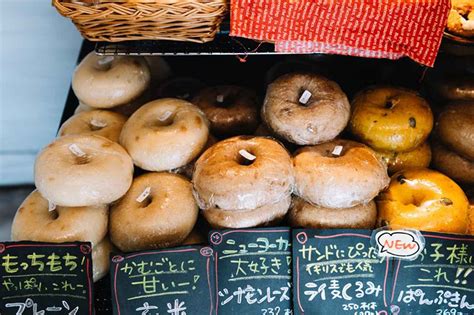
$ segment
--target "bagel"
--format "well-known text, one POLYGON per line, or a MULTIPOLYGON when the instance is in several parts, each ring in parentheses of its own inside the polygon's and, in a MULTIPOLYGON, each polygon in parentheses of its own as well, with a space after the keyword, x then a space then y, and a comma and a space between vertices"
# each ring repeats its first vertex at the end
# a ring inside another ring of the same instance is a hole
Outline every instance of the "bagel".
MULTIPOLYGON (((194 160, 189 163, 179 168, 173 170, 172 172, 175 173, 182 175, 189 179, 191 179, 193 174, 194 169, 196 160, 194 160)), ((206 150, 219 141, 214 137, 210 133, 209 136, 205 146, 204 145, 203 151, 206 150)))
POLYGON ((414 168, 399 172, 393 175, 389 187, 379 197, 377 201, 378 211, 378 221, 379 225, 389 225, 392 229, 406 228, 445 233, 451 233, 466 234, 468 226, 468 210, 469 204, 466 196, 460 187, 453 181, 446 176, 438 172, 423 168, 414 168))
POLYGON ((442 142, 447 146, 452 149, 460 155, 474 162, 474 102, 469 103, 457 103, 448 105, 438 118, 436 129, 437 134, 442 142))
POLYGON ((276 203, 264 205, 255 209, 245 210, 225 210, 214 207, 202 211, 202 214, 209 224, 214 228, 246 228, 262 226, 269 226, 277 224, 282 221, 289 209, 291 202, 291 196, 289 195, 276 203))
POLYGON ((237 86, 217 86, 207 88, 199 92, 193 99, 192 103, 199 107, 203 111, 210 122, 211 132, 218 136, 225 136, 243 134, 252 134, 258 126, 259 118, 257 100, 255 92, 245 88, 237 86))
POLYGON ((451 0, 451 8, 450 12, 448 16, 447 25, 447 30, 451 33, 467 38, 474 37, 474 3, 470 0, 451 0))
POLYGON ((57 205, 71 207, 86 206, 111 203, 123 196, 131 185, 134 170, 132 160, 125 150, 118 144, 103 137, 92 135, 68 135, 57 139, 42 150, 37 157, 35 163, 35 183, 37 188, 45 198, 57 205))
POLYGON ((104 110, 93 110, 91 111, 84 111, 74 115, 64 122, 60 129, 59 128, 58 136, 73 135, 93 135, 102 136, 112 141, 117 142, 122 128, 126 120, 126 117, 120 114, 104 110))
POLYGON ((175 246, 181 244, 189 234, 196 222, 198 214, 198 208, 193 196, 191 183, 183 177, 169 173, 147 173, 136 178, 127 194, 111 208, 109 230, 111 241, 122 251, 126 252, 175 246), (149 195, 143 198, 143 193, 149 187, 149 195), (138 198, 142 196, 142 201, 138 198))
POLYGON ((474 184, 474 162, 466 159, 454 152, 449 150, 438 142, 433 145, 433 167, 457 182, 465 184, 474 184))
POLYGON ((113 250, 113 246, 110 241, 107 235, 101 242, 94 247, 93 246, 92 255, 93 278, 93 282, 96 282, 101 279, 108 274, 109 270, 110 262, 110 255, 113 250))
POLYGON ((13 220, 11 231, 11 236, 12 240, 17 241, 30 240, 30 241, 58 243, 79 241, 86 242, 91 242, 93 246, 97 245, 104 237, 107 233, 108 217, 108 206, 104 205, 81 207, 64 207, 58 206, 53 210, 49 212, 49 202, 36 189, 24 200, 17 211, 13 220))
POLYGON ((259 137, 241 136, 227 139, 219 142, 204 152, 196 162, 192 180, 196 198, 201 209, 207 209, 215 207, 222 209, 230 209, 241 210, 258 208, 268 204, 276 203, 291 194, 294 182, 290 154, 277 142, 267 138, 259 137), (240 154, 244 150, 256 157, 253 161, 248 160, 240 154))
POLYGON ((343 131, 347 124, 350 116, 350 105, 346 96, 337 83, 315 74, 303 74, 293 73, 281 76, 268 86, 262 110, 262 118, 270 129, 286 140, 301 145, 312 145, 332 140, 343 131), (300 100, 305 91, 312 93, 305 105, 300 100))
POLYGON ((161 171, 174 169, 185 165, 193 160, 203 149, 207 141, 209 133, 208 123, 204 115, 197 107, 186 101, 168 98, 156 100, 146 104, 136 111, 125 124, 122 130, 119 141, 127 150, 138 167, 150 171, 161 171))
POLYGON ((474 201, 471 200, 470 202, 469 211, 469 224, 467 234, 472 235, 474 235, 474 201))
POLYGON ((410 151, 403 152, 385 151, 375 151, 376 154, 387 164, 388 168, 388 173, 392 174, 404 169, 414 167, 427 167, 430 165, 432 153, 431 148, 427 140, 424 143, 410 151))
POLYGON ((296 182, 296 195, 316 205, 329 208, 348 208, 363 203, 367 203, 371 200, 383 189, 389 184, 386 165, 379 160, 374 152, 363 144, 347 140, 334 140, 327 143, 302 148, 296 151, 293 160, 296 182), (339 155, 332 155, 337 148, 342 150, 339 155))
POLYGON ((327 208, 311 204, 299 197, 295 196, 292 203, 292 206, 289 212, 289 218, 290 226, 295 227, 299 227, 319 229, 340 229, 344 228, 353 229, 372 229, 375 225, 377 218, 377 211, 375 202, 371 201, 348 208, 335 209, 327 208))
POLYGON ((356 95, 352 102, 352 114, 349 125, 350 131, 362 142, 379 151, 395 151, 400 152, 409 151, 420 145, 426 140, 432 129, 433 125, 433 115, 429 105, 419 94, 411 90, 395 87, 372 87, 361 92, 356 95))
POLYGON ((474 101, 474 78, 466 76, 465 77, 455 76, 457 77, 444 78, 439 82, 438 91, 441 96, 442 97, 447 100, 458 101, 474 101))
POLYGON ((72 89, 79 100, 83 103, 96 108, 109 108, 129 103, 138 98, 148 87, 150 83, 150 71, 147 63, 145 59, 141 57, 119 56, 109 56, 101 57, 92 52, 82 60, 75 70, 72 81, 72 89))

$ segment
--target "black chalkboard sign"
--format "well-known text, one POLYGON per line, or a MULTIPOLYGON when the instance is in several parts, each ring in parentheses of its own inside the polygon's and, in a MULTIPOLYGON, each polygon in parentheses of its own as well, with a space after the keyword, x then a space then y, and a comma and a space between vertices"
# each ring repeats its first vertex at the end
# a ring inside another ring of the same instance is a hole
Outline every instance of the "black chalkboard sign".
POLYGON ((0 292, 0 315, 21 314, 25 315, 34 314, 56 314, 60 315, 93 314, 91 243, 63 243, 59 244, 28 242, 0 242, 0 259, 1 263, 0 270, 1 279, 0 292))
POLYGON ((457 235, 422 232, 425 239, 425 247, 421 254, 413 261, 400 260, 395 263, 394 268, 393 289, 390 298, 393 314, 413 314, 454 315, 474 314, 474 237, 457 235))
POLYGON ((127 254, 118 254, 113 256, 110 269, 112 293, 113 312, 120 315, 143 314, 153 315, 158 314, 174 315, 215 314, 214 301, 214 265, 213 252, 210 247, 194 246, 145 251, 127 254))
POLYGON ((391 265, 388 259, 378 258, 375 246, 371 245, 371 230, 327 230, 295 229, 293 233, 293 288, 294 314, 357 314, 368 315, 389 314, 389 305, 387 299, 388 286, 391 278, 391 265))
POLYGON ((217 313, 226 315, 239 314, 288 315, 292 313, 291 306, 291 236, 289 228, 264 228, 233 230, 211 231, 209 235, 209 240, 214 250, 216 265, 216 288, 217 292, 216 303, 217 313))

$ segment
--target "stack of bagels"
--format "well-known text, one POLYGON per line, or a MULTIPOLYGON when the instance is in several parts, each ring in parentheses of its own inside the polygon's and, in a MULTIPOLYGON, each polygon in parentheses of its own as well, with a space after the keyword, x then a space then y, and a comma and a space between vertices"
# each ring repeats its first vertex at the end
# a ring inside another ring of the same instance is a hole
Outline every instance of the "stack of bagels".
MULTIPOLYGON (((414 91, 393 87, 376 87, 360 92, 351 103, 338 84, 322 76, 309 73, 291 73, 280 76, 269 85, 262 107, 256 93, 244 87, 224 85, 209 87, 192 78, 176 78, 163 82, 171 71, 162 59, 148 60, 142 57, 100 57, 90 53, 78 66, 73 78, 73 88, 80 101, 79 111, 62 125, 56 139, 39 153, 35 165, 35 189, 18 209, 12 227, 12 239, 52 242, 89 241, 93 247, 94 280, 107 273, 109 252, 115 247, 126 252, 205 242, 203 229, 197 228, 199 213, 213 228, 245 228, 288 223, 293 226, 317 228, 373 228, 378 224, 461 233, 466 233, 469 212, 467 198, 459 187, 444 175, 424 168, 430 163, 431 151, 426 141, 433 124, 433 117, 426 101, 414 91), (347 128, 359 142, 338 138, 347 128), (436 214, 435 224, 427 224, 426 210, 436 214), (394 173, 391 183, 387 173, 387 164, 389 173, 394 173), (379 195, 378 210, 374 199, 379 195)), ((470 183, 464 176, 472 176, 474 137, 472 104, 447 107, 438 120, 437 132, 452 161, 461 160, 458 173, 444 172, 458 180, 470 183)), ((435 164, 440 169, 455 162, 439 162, 435 151, 435 164)))

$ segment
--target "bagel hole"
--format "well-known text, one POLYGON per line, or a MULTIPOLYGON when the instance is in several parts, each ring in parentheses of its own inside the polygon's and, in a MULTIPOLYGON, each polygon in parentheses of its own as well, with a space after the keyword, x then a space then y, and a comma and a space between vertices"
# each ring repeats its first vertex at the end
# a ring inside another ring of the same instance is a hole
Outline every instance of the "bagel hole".
POLYGON ((236 101, 238 95, 236 94, 238 93, 231 93, 226 95, 224 94, 219 94, 216 96, 215 105, 216 107, 225 108, 231 107, 236 101))
POLYGON ((155 121, 154 125, 158 127, 164 127, 171 126, 174 122, 174 113, 165 113, 155 121))
MULTIPOLYGON (((253 164, 256 160, 257 159, 251 160, 246 158, 239 153, 237 155, 237 163, 242 166, 249 166, 253 164)), ((253 155, 254 155, 252 151, 248 150, 245 150, 249 153, 253 155)))
POLYGON ((75 156, 74 154, 74 163, 77 165, 81 165, 88 164, 90 161, 89 157, 87 155, 83 156, 75 156))
POLYGON ((50 212, 49 210, 50 217, 54 220, 58 219, 59 215, 58 211, 56 210, 51 210, 50 212))

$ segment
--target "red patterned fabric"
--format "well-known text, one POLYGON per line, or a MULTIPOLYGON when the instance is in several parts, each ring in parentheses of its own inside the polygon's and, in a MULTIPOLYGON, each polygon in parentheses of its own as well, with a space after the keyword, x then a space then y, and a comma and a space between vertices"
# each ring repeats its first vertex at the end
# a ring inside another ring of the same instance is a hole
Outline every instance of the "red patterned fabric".
POLYGON ((281 52, 307 53, 317 52, 392 59, 407 56, 422 64, 432 66, 440 45, 450 6, 450 0, 231 0, 231 35, 259 40, 275 42, 275 50, 281 52))

